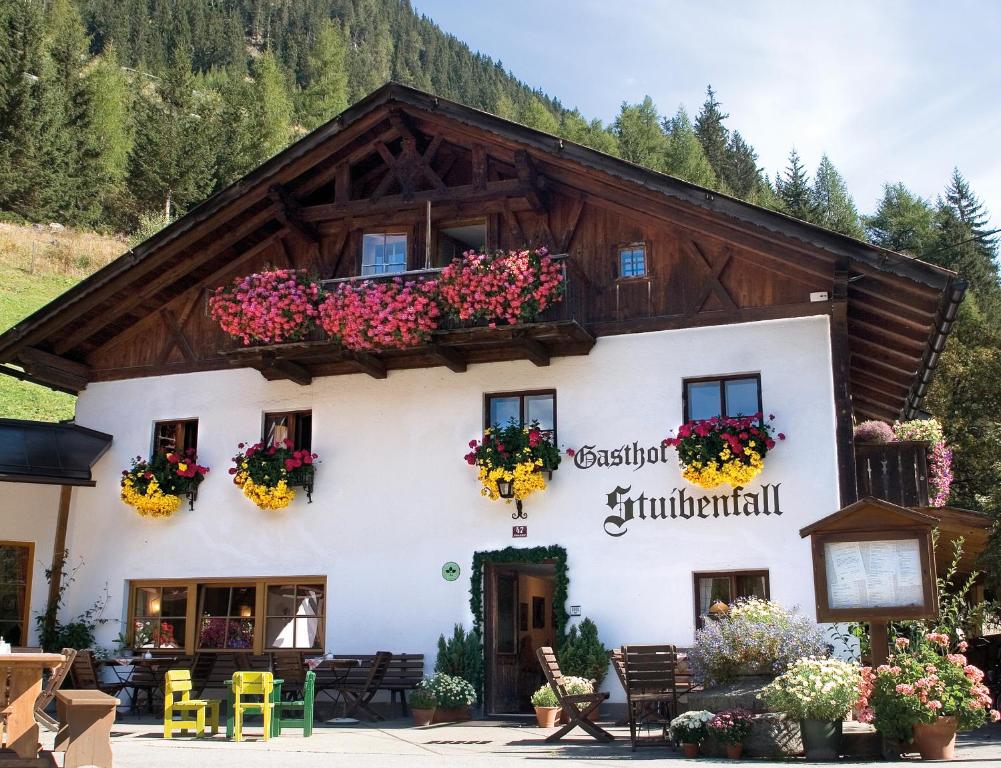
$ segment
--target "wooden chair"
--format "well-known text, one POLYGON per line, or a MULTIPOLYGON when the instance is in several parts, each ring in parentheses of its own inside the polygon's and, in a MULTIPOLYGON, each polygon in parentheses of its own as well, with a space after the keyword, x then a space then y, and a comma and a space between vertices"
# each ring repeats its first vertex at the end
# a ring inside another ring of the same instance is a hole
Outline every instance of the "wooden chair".
POLYGON ((204 735, 206 725, 210 726, 212 735, 219 732, 220 701, 215 699, 199 699, 191 698, 193 684, 190 670, 168 670, 165 676, 164 699, 164 739, 171 739, 173 732, 179 730, 183 732, 194 729, 196 738, 204 735), (180 719, 175 719, 175 713, 180 714, 180 719))
POLYGON ((546 738, 547 742, 558 741, 577 726, 597 740, 605 743, 615 740, 612 735, 597 725, 591 722, 588 718, 610 695, 606 692, 572 695, 567 692, 555 653, 551 647, 543 646, 537 649, 536 653, 544 674, 559 703, 568 722, 560 729, 546 738))
POLYGON ((193 657, 188 668, 192 685, 191 694, 197 698, 201 698, 206 688, 209 686, 216 663, 217 654, 198 652, 193 657))
POLYGON ((263 737, 265 741, 269 739, 272 727, 274 680, 272 673, 240 671, 234 673, 232 680, 232 702, 233 738, 237 743, 242 740, 243 721, 245 714, 260 713, 263 718, 263 737))
POLYGON ((380 651, 375 654, 367 677, 364 682, 359 685, 345 685, 339 686, 339 693, 344 696, 346 708, 345 717, 353 717, 362 710, 372 719, 376 721, 383 721, 383 717, 369 706, 372 700, 380 688, 389 666, 392 656, 392 652, 380 651))
POLYGON ((280 736, 284 728, 302 728, 304 737, 311 737, 314 715, 314 703, 316 674, 312 670, 305 673, 302 688, 302 698, 297 700, 288 700, 276 702, 272 722, 272 735, 280 736))
POLYGON ((70 667, 70 676, 74 689, 89 690, 97 690, 110 695, 115 696, 127 685, 121 681, 110 683, 101 682, 92 651, 88 650, 78 650, 70 667))
POLYGON ((48 730, 55 732, 59 730, 59 722, 45 711, 55 698, 56 693, 61 687, 69 673, 77 653, 75 649, 63 648, 61 652, 65 659, 62 664, 50 671, 49 677, 45 687, 36 700, 34 707, 34 714, 37 723, 48 730))
POLYGON ((662 746, 668 742, 666 727, 677 713, 678 703, 677 672, 677 651, 674 645, 632 645, 622 647, 622 654, 631 742, 633 751, 639 746, 655 745, 662 746), (639 737, 639 730, 654 727, 660 732, 658 737, 639 737))
POLYGON ((296 651, 277 651, 271 653, 271 670, 276 678, 280 678, 284 681, 282 690, 287 692, 302 691, 306 681, 306 672, 303 653, 296 651))

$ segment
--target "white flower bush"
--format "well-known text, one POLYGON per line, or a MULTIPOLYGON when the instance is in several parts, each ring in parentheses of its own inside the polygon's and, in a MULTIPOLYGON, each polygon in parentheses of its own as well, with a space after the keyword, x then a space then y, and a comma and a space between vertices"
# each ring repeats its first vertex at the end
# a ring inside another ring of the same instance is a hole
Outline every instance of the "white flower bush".
POLYGON ((476 702, 476 691, 472 684, 461 678, 444 674, 436 674, 422 682, 421 687, 431 692, 434 696, 439 708, 448 709, 470 706, 476 702))
POLYGON ((783 712, 792 719, 804 720, 841 721, 859 700, 862 681, 861 668, 855 664, 834 659, 825 659, 810 657, 794 661, 786 671, 765 688, 762 693, 762 698, 771 709, 783 712))
POLYGON ((701 743, 708 735, 707 725, 716 716, 711 712, 700 710, 693 710, 681 714, 672 720, 670 724, 670 733, 673 740, 682 743, 701 743))
POLYGON ((594 681, 578 676, 563 676, 563 683, 568 694, 573 695, 582 695, 594 693, 594 681))

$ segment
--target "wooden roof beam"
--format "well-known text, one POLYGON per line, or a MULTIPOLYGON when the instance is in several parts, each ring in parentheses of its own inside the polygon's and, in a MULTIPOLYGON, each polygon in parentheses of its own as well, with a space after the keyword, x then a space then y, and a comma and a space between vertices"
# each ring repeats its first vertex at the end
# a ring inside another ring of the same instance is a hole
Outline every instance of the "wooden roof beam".
POLYGON ((456 373, 462 373, 467 371, 467 363, 464 355, 457 349, 440 344, 431 344, 428 349, 432 355, 442 362, 442 364, 451 370, 456 373))
POLYGON ((384 361, 373 355, 368 353, 356 352, 346 359, 353 363, 358 370, 367 374, 376 379, 383 379, 387 378, 387 369, 384 361))
POLYGON ((84 389, 90 380, 91 370, 90 366, 32 347, 28 347, 21 350, 18 354, 18 361, 28 374, 39 379, 53 382, 61 387, 78 391, 84 389))
POLYGON ((287 379, 301 386, 309 386, 312 382, 312 375, 305 367, 295 362, 277 357, 272 354, 267 356, 262 360, 261 373, 271 380, 270 373, 275 372, 281 374, 275 378, 287 379))
POLYGON ((514 151, 514 164, 518 178, 526 188, 526 197, 536 213, 544 213, 548 211, 548 202, 544 192, 545 186, 545 180, 538 173, 530 154, 522 149, 514 151))
POLYGON ((539 367, 545 367, 550 365, 551 357, 547 348, 539 341, 535 339, 523 336, 520 336, 515 339, 516 344, 525 354, 527 358, 535 365, 539 367))
POLYGON ((312 224, 302 220, 300 213, 302 207, 299 203, 283 185, 275 184, 269 190, 268 195, 278 208, 278 218, 287 226, 298 234, 304 239, 317 245, 321 242, 322 236, 312 224))

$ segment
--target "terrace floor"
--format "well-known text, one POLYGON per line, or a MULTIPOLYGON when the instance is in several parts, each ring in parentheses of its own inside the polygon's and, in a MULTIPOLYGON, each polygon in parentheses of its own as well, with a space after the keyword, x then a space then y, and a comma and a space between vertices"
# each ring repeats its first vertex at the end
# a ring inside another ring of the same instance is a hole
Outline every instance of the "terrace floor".
MULTIPOLYGON (((542 740, 546 732, 527 724, 476 721, 468 723, 412 728, 408 719, 346 727, 320 725, 307 740, 293 732, 266 742, 259 740, 260 728, 249 727, 249 739, 238 744, 219 736, 197 740, 177 737, 166 742, 155 720, 129 720, 115 724, 113 738, 114 768, 314 768, 506 768, 520 766, 560 765, 569 768, 636 761, 667 760, 684 761, 679 753, 669 749, 647 748, 632 753, 627 728, 609 727, 617 741, 604 746, 585 736, 567 738, 557 744, 547 744, 542 740)), ((1001 727, 995 726, 960 737, 956 762, 951 766, 984 766, 1001 764, 1001 727)), ((794 760, 775 762, 751 759, 745 763, 754 766, 787 766, 806 763, 794 760)), ((700 757, 699 766, 733 766, 735 762, 700 757)), ((53 735, 43 732, 43 745, 51 748, 53 735)), ((841 765, 859 765, 872 763, 844 761, 841 765)))

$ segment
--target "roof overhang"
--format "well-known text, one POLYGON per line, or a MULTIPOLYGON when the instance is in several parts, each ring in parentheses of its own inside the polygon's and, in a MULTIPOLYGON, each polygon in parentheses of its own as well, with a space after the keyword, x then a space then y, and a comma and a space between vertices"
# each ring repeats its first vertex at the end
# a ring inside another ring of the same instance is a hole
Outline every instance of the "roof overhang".
POLYGON ((91 467, 110 447, 113 436, 70 423, 52 423, 10 419, 0 419, 0 481, 75 486, 92 486, 96 484, 91 475, 91 467))

